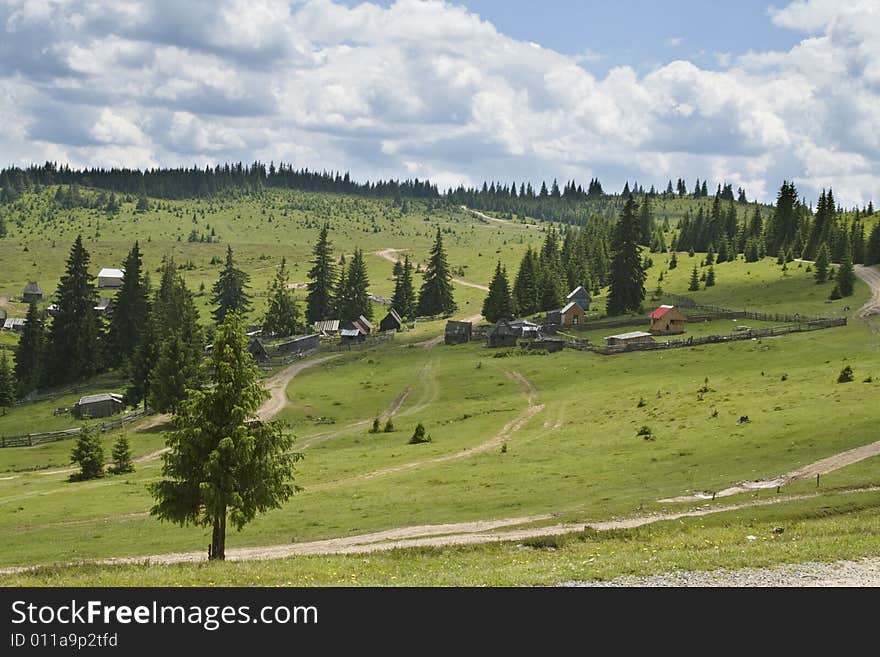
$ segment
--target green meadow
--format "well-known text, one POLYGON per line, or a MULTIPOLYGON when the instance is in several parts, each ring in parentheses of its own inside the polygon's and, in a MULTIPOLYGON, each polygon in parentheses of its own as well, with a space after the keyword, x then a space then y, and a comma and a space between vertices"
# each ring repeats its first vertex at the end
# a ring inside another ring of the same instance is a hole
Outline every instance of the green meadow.
MULTIPOLYGON (((880 390, 880 340, 875 323, 851 319, 847 326, 774 338, 609 356, 572 350, 546 355, 487 349, 482 343, 425 348, 417 342, 443 333, 443 322, 425 322, 380 346, 348 353, 300 372, 287 387, 288 404, 277 418, 287 423, 304 458, 297 466, 296 481, 303 489, 286 504, 229 536, 229 548, 276 545, 349 536, 409 526, 550 515, 536 524, 582 523, 692 508, 658 500, 784 474, 818 460, 877 440, 875 403, 880 390), (428 444, 407 444, 419 421, 433 438, 428 444), (836 377, 845 364, 854 368, 855 381, 839 385, 836 377), (393 431, 370 432, 374 418, 393 422, 393 431), (647 426, 652 439, 638 435, 647 426)), ((148 515, 152 502, 146 486, 160 477, 161 460, 139 462, 132 474, 79 483, 67 482, 70 441, 36 447, 0 449, 0 567, 59 564, 36 572, 0 576, 0 585, 194 584, 393 585, 541 584, 683 568, 730 567, 877 555, 880 494, 867 489, 880 483, 877 456, 825 475, 819 490, 812 481, 705 502, 716 507, 752 500, 780 500, 776 504, 624 530, 579 532, 563 537, 464 547, 417 548, 365 555, 310 556, 251 563, 103 566, 60 566, 81 560, 205 550, 210 531, 161 523, 148 515), (787 531, 774 539, 772 528, 782 523, 787 531), (747 533, 763 539, 746 544, 747 533)), ((460 209, 432 209, 415 201, 404 215, 392 202, 275 190, 255 197, 157 203, 141 215, 128 202, 113 220, 84 209, 61 213, 58 227, 43 220, 50 192, 28 199, 32 207, 0 242, 0 295, 15 297, 28 279, 37 278, 48 292, 60 276, 71 240, 82 230, 95 268, 118 265, 134 238, 140 240, 151 271, 165 252, 194 267, 184 272, 191 288, 211 287, 228 243, 251 278, 259 317, 267 284, 282 256, 292 263, 292 281, 305 281, 310 250, 322 222, 330 221, 336 254, 399 248, 424 263, 436 226, 443 230, 450 262, 461 279, 487 285, 499 258, 512 276, 525 249, 543 242, 542 227, 518 221, 488 222, 460 209), (191 228, 216 231, 217 243, 187 243, 191 228)), ((669 270, 667 254, 652 254, 644 316, 633 317, 631 328, 577 332, 600 344, 605 335, 647 327, 646 313, 667 294, 687 295, 702 304, 801 315, 850 316, 870 297, 868 287, 858 280, 854 296, 828 303, 831 284, 816 285, 806 263, 732 262, 715 265, 716 286, 688 293, 691 270, 706 254, 678 254, 678 268, 669 270)), ((70 416, 52 414, 86 392, 69 390, 49 400, 13 408, 0 419, 0 435, 77 426, 70 416)), ((168 424, 126 429, 137 457, 161 449, 168 424)), ((391 296, 391 263, 375 255, 368 259, 373 294, 391 296)), ((478 314, 485 292, 456 284, 460 316, 478 314)), ((688 326, 687 335, 734 332, 737 322, 719 320, 688 326)), ((120 389, 120 381, 110 376, 82 387, 89 391, 120 389)), ((687 208, 686 200, 673 200, 663 207, 671 222, 687 208)), ((208 293, 199 297, 203 319, 209 307, 208 293)), ((103 436, 107 452, 118 432, 103 436)), ((769 324, 747 320, 754 329, 769 324)))

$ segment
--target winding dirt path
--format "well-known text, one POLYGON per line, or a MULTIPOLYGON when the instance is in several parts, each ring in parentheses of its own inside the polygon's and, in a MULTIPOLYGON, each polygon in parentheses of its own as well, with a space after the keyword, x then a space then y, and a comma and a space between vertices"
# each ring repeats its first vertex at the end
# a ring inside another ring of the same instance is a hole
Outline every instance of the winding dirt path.
POLYGON ((472 214, 488 221, 494 222, 506 225, 522 225, 528 228, 539 228, 536 224, 527 223, 525 224, 518 224, 509 220, 497 218, 467 207, 461 204, 460 208, 472 214))
POLYGON ((744 482, 719 491, 705 491, 689 495, 662 499, 657 501, 663 503, 693 502, 722 497, 726 497, 750 491, 778 488, 798 480, 811 479, 872 457, 880 455, 880 440, 870 444, 848 450, 817 461, 790 472, 774 478, 744 482))
MULTIPOLYGON (((403 249, 388 248, 372 253, 375 255, 393 263, 398 260, 397 254, 401 253, 407 249, 403 249)), ((451 278, 452 282, 460 285, 477 289, 488 292, 489 288, 488 286, 458 278, 451 278)))
POLYGON ((340 357, 343 354, 334 354, 315 359, 297 362, 290 365, 274 375, 266 381, 265 386, 271 397, 257 410, 257 417, 263 421, 272 420, 286 405, 288 400, 286 390, 290 382, 296 375, 304 370, 340 357))
POLYGON ((876 314, 880 314, 880 270, 874 267, 869 267, 862 265, 855 265, 854 270, 856 275, 870 287, 872 296, 857 312, 856 317, 863 318, 876 314))

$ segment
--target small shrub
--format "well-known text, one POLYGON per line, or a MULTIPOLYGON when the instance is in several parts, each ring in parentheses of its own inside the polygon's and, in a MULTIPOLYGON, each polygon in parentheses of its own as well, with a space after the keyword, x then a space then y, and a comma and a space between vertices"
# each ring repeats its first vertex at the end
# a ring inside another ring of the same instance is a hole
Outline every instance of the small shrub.
POLYGON ((644 424, 637 432, 637 436, 642 436, 645 440, 652 441, 656 439, 656 437, 653 432, 651 428, 644 424))
POLYGON ((642 397, 641 396, 637 404, 637 408, 640 408, 646 406, 646 402, 644 398, 642 397))
POLYGON ((394 431, 394 426, 391 417, 389 417, 383 429, 384 434, 385 433, 389 433, 394 431))
POLYGON ((507 444, 506 442, 502 444, 501 449, 501 453, 507 453, 507 444))
POLYGON ((376 417, 373 421, 372 427, 370 431, 370 433, 379 433, 380 431, 380 421, 378 417, 376 417))
POLYGON ((869 376, 864 379, 863 382, 864 383, 872 383, 874 379, 873 378, 873 377, 869 375, 869 376))
POLYGON ((432 440, 430 435, 426 433, 425 429, 422 423, 418 423, 410 440, 409 439, 409 444, 418 444, 430 442, 432 440))
POLYGON ((853 371, 851 367, 847 364, 841 371, 838 377, 837 381, 838 383, 853 382, 853 371))

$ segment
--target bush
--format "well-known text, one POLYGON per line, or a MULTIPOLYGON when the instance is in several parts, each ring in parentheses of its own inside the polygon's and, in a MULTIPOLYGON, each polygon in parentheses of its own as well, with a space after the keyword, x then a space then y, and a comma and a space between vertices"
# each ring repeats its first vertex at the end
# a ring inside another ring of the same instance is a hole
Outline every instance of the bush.
POLYGON ((426 434, 425 429, 422 423, 418 423, 410 440, 409 439, 409 444, 418 444, 430 442, 432 440, 430 435, 426 434))
POLYGON ((394 426, 391 417, 389 417, 384 427, 383 432, 388 433, 393 432, 394 430, 394 426))
POLYGON ((837 381, 838 383, 853 382, 853 371, 851 367, 847 364, 841 371, 838 377, 837 381))
POLYGON ((380 432, 380 421, 378 417, 376 417, 373 421, 372 427, 369 432, 374 434, 380 432))
POLYGON ((642 436, 646 440, 653 441, 657 437, 653 433, 652 429, 646 425, 643 425, 637 433, 637 436, 642 436))
POLYGON ((644 398, 645 397, 640 397, 640 398, 637 404, 637 408, 640 408, 646 406, 646 402, 644 398))

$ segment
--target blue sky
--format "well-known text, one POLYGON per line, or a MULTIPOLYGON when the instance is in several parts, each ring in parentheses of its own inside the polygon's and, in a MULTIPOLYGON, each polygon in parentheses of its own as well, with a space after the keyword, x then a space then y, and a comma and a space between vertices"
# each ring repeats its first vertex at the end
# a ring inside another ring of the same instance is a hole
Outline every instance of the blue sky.
POLYGON ((813 201, 822 188, 833 187, 837 199, 848 206, 880 200, 880 8, 879 0, 793 0, 713 2, 695 0, 580 2, 394 0, 359 2, 336 0, 71 0, 0 0, 0 165, 53 161, 79 166, 155 167, 256 160, 289 162, 298 167, 347 171, 359 179, 427 177, 442 187, 500 181, 601 180, 606 189, 621 189, 626 181, 662 186, 680 177, 745 187, 748 197, 771 201, 783 180, 794 181, 802 195, 813 201))

